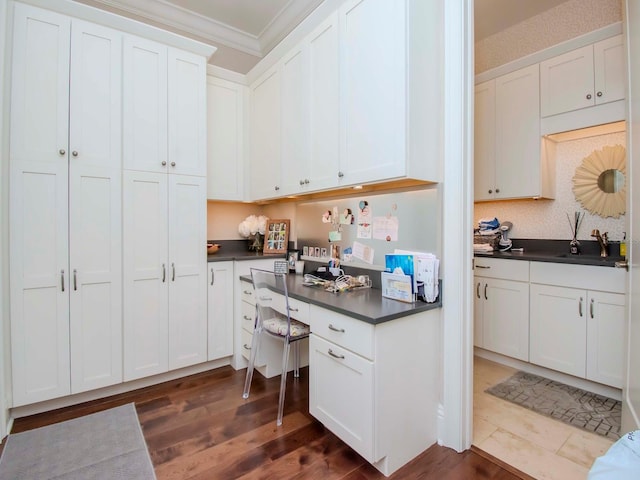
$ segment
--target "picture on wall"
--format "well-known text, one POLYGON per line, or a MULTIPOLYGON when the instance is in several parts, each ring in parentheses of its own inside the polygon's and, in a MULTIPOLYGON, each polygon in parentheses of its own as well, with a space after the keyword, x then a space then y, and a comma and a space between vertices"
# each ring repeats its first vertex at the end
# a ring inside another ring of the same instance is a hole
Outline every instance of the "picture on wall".
POLYGON ((267 227, 265 231, 264 252, 265 254, 272 253, 286 253, 288 249, 288 244, 290 224, 290 219, 269 219, 267 222, 267 227))

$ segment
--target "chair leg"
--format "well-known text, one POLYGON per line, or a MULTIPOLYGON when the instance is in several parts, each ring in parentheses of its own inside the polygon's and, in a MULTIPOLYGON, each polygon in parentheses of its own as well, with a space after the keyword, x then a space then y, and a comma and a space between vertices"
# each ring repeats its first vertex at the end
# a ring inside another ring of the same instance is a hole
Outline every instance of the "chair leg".
POLYGON ((261 325, 258 325, 254 330, 253 334, 250 357, 247 369, 244 388, 242 397, 246 400, 249 396, 250 388, 254 371, 255 359, 256 359, 260 343, 260 337, 262 332, 261 325))
POLYGON ((285 340, 284 344, 283 353, 283 362, 281 380, 279 399, 278 411, 277 422, 277 426, 282 426, 283 411, 285 396, 286 386, 287 372, 287 368, 290 346, 289 342, 285 340))
POLYGON ((300 366, 300 349, 299 344, 301 343, 297 340, 294 344, 294 378, 299 378, 300 376, 299 368, 300 366))

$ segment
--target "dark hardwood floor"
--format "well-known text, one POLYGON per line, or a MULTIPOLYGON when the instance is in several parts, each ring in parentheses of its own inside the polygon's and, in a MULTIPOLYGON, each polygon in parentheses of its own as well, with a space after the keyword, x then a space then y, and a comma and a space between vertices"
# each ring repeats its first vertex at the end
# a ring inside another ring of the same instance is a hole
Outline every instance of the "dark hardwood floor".
MULTIPOLYGON (((308 414, 308 368, 302 369, 300 380, 288 379, 283 426, 276 428, 279 377, 266 379, 259 374, 255 375, 249 400, 243 400, 241 395, 246 370, 235 371, 229 366, 132 392, 16 420, 13 427, 15 433, 62 421, 131 402, 135 404, 158 480, 269 479, 322 479, 369 480, 386 478, 354 451, 308 414)), ((396 479, 436 479, 440 480, 477 479, 509 480, 530 478, 484 453, 473 449, 459 454, 450 449, 434 445, 389 478, 396 479)))

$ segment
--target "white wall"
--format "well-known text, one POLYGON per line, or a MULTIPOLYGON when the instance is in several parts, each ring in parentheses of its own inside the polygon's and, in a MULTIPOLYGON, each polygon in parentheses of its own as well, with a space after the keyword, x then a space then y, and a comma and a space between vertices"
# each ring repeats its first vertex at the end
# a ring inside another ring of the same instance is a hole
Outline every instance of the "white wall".
POLYGON ((475 46, 475 73, 477 74, 554 45, 622 20, 622 13, 621 0, 569 0, 554 8, 477 42, 475 46))
POLYGON ((586 216, 578 233, 578 240, 593 240, 590 236, 591 231, 596 228, 603 232, 609 232, 609 239, 617 241, 621 240, 625 227, 625 215, 618 218, 603 218, 585 211, 575 198, 572 189, 572 179, 576 169, 585 157, 607 145, 626 145, 626 133, 614 133, 605 135, 558 143, 556 147, 556 200, 528 200, 485 202, 475 204, 474 215, 474 228, 480 218, 496 217, 501 221, 511 221, 514 225, 511 234, 512 238, 553 239, 571 239, 571 233, 566 216, 567 212, 572 219, 575 211, 585 212, 586 216))

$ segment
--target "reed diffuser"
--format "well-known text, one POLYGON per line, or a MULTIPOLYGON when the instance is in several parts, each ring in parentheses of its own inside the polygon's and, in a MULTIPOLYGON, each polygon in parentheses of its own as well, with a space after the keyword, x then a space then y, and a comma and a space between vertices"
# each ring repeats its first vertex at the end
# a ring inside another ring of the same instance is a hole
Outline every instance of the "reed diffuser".
POLYGON ((568 213, 567 212, 567 217, 570 227, 572 235, 572 239, 570 242, 570 253, 574 255, 580 254, 580 243, 577 239, 577 234, 585 214, 577 211, 574 214, 574 218, 572 222, 568 213))

